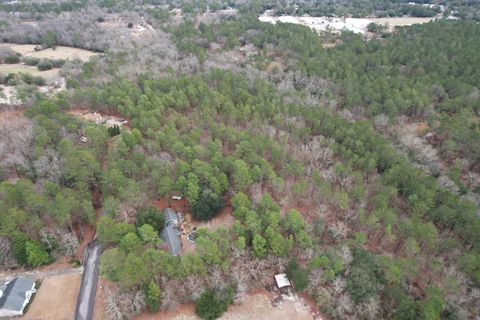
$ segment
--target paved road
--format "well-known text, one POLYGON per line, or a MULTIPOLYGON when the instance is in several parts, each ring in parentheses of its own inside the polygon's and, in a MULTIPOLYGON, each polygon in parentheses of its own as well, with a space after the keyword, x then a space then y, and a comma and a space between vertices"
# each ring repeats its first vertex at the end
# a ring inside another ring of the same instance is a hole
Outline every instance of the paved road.
POLYGON ((82 278, 75 314, 75 320, 91 320, 93 316, 93 312, 94 308, 97 285, 99 274, 99 260, 102 249, 100 245, 94 240, 87 246, 84 258, 84 272, 82 278))

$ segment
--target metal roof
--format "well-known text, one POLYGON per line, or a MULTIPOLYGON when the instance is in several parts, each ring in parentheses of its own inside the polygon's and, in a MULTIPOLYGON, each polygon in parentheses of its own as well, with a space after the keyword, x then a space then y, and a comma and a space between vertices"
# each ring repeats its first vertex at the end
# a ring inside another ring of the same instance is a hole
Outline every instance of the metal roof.
POLYGON ((287 275, 283 273, 284 274, 279 274, 275 275, 275 278, 278 288, 281 288, 291 286, 290 282, 287 277, 287 275))
POLYGON ((170 225, 167 225, 161 232, 160 237, 168 244, 169 250, 172 255, 177 256, 181 255, 182 251, 182 247, 181 242, 179 236, 179 232, 178 228, 175 227, 170 225))
POLYGON ((167 208, 164 210, 165 220, 166 222, 174 220, 178 220, 178 216, 176 212, 171 208, 167 208))
POLYGON ((0 287, 2 294, 0 298, 0 311, 2 309, 15 311, 22 312, 24 307, 26 304, 26 300, 30 298, 29 292, 30 292, 34 289, 35 283, 31 278, 18 277, 8 283, 5 284, 0 287))

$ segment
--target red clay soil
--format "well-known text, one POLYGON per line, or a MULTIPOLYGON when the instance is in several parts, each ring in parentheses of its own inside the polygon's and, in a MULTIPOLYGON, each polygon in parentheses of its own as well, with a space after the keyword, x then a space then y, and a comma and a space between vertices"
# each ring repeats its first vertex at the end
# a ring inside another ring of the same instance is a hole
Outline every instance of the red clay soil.
POLYGON ((162 211, 167 208, 172 208, 177 211, 184 212, 188 212, 189 210, 189 206, 187 200, 183 197, 182 200, 174 200, 170 198, 172 197, 160 197, 159 199, 153 202, 154 206, 161 211, 162 211))
POLYGON ((75 256, 76 256, 79 261, 82 261, 85 248, 93 239, 95 235, 95 231, 96 232, 94 227, 89 225, 84 225, 86 226, 82 226, 83 230, 83 239, 78 248, 75 256))
POLYGON ((300 293, 299 296, 303 298, 305 303, 309 306, 311 314, 321 319, 326 319, 326 316, 322 314, 314 300, 311 296, 306 293, 300 293))

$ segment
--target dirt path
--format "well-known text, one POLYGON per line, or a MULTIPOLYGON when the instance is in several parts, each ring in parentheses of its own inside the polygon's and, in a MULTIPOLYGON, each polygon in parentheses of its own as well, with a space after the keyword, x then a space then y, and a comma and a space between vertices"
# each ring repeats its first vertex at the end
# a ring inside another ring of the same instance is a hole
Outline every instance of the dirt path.
POLYGON ((81 274, 83 271, 83 267, 79 267, 77 268, 72 268, 60 270, 42 271, 35 270, 31 271, 17 272, 4 272, 0 273, 0 282, 7 281, 14 278, 21 276, 32 278, 36 280, 64 275, 81 274))

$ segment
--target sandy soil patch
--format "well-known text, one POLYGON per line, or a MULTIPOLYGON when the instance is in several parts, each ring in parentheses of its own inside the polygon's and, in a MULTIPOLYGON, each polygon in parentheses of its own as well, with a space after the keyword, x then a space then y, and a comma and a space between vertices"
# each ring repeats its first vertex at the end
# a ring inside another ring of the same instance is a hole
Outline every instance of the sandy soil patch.
POLYGON ((260 21, 275 24, 278 22, 304 25, 316 31, 326 31, 328 30, 338 32, 346 30, 356 33, 365 34, 367 31, 367 27, 371 22, 375 22, 388 25, 392 31, 395 26, 407 26, 409 25, 426 23, 439 17, 430 17, 426 18, 416 17, 401 17, 379 18, 356 18, 334 17, 285 16, 275 16, 272 10, 268 10, 258 17, 260 21))
POLYGON ((92 57, 98 54, 92 51, 87 50, 83 49, 63 46, 58 46, 54 49, 50 48, 44 50, 38 51, 33 50, 38 45, 24 44, 7 44, 3 43, 5 44, 0 44, 0 47, 9 47, 13 50, 25 56, 40 58, 73 60, 74 59, 79 59, 84 62, 88 61, 92 57))
POLYGON ((393 27, 398 26, 407 26, 415 24, 422 24, 427 23, 435 19, 437 17, 391 17, 387 18, 367 18, 372 22, 374 22, 382 24, 387 24, 393 27))
POLYGON ((72 319, 75 312, 76 302, 80 286, 81 276, 80 274, 75 274, 73 275, 63 275, 44 279, 40 287, 27 311, 26 315, 21 319, 34 320, 68 320, 72 319))
MULTIPOLYGON (((277 319, 300 320, 322 319, 320 315, 312 311, 308 303, 303 297, 297 296, 292 296, 287 298, 276 307, 272 305, 272 301, 276 296, 272 293, 262 289, 251 293, 247 295, 244 303, 230 306, 227 311, 220 319, 227 320, 254 320, 277 319)), ((160 312, 153 314, 144 313, 135 318, 137 320, 194 320, 201 319, 195 315, 195 307, 193 304, 179 305, 175 310, 164 312, 160 312)))
POLYGON ((71 109, 67 113, 76 117, 79 117, 85 120, 94 122, 97 124, 103 124, 110 127, 110 126, 117 125, 120 127, 124 126, 128 128, 128 121, 122 117, 117 113, 111 112, 113 113, 108 113, 92 112, 86 109, 71 109))

